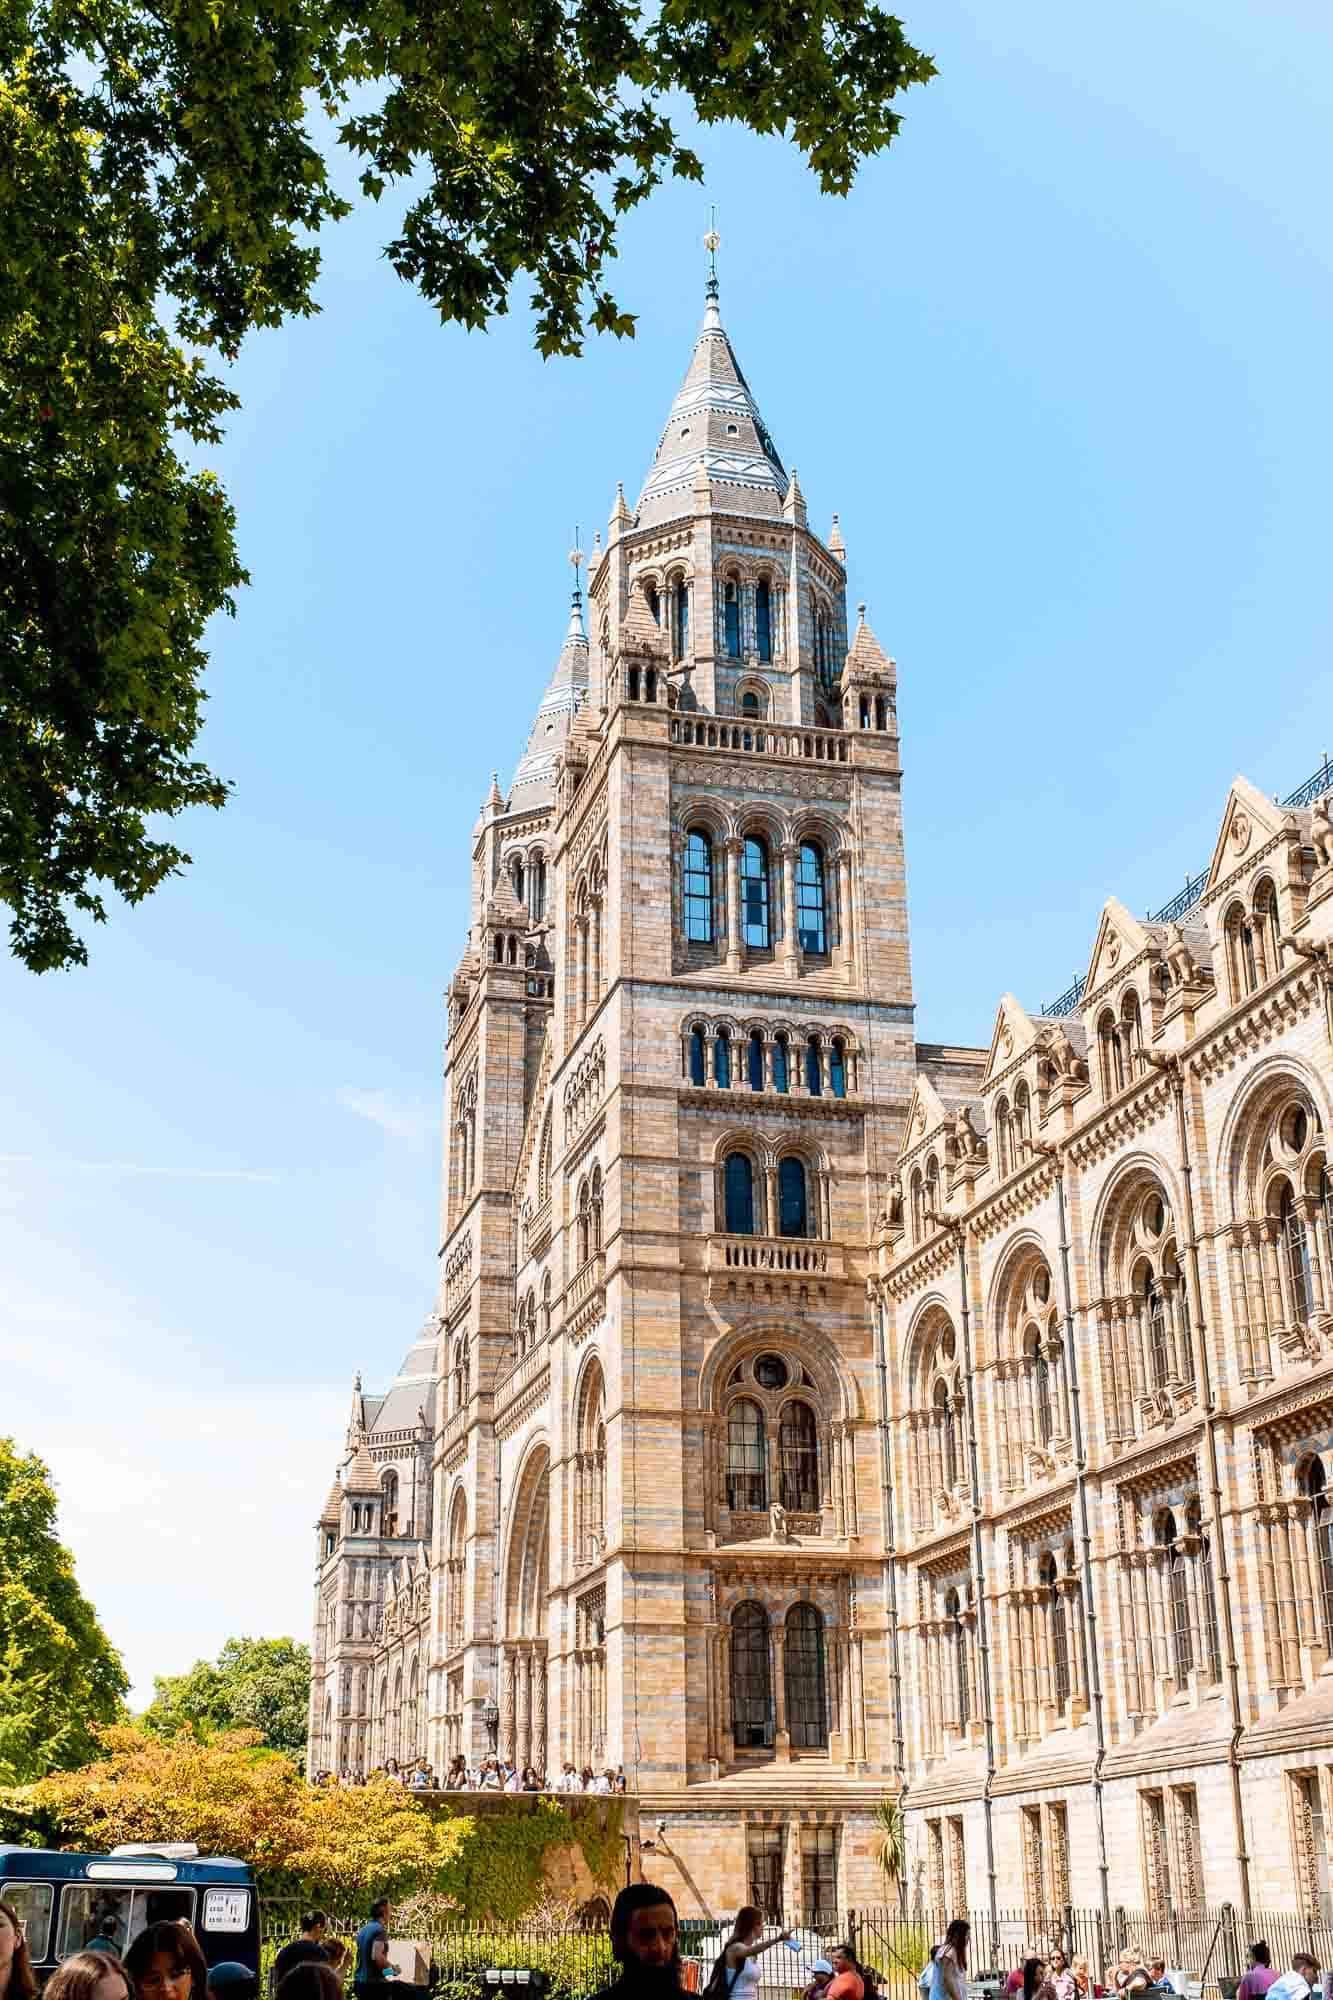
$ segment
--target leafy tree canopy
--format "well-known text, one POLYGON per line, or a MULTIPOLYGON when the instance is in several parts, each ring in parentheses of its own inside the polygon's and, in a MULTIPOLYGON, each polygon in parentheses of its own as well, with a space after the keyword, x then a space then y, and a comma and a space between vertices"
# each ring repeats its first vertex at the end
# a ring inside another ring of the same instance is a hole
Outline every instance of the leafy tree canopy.
POLYGON ((95 1611, 78 1587, 72 1558, 56 1537, 56 1497, 46 1465, 34 1455, 21 1456, 11 1438, 0 1437, 0 1784, 22 1783, 55 1769, 84 1763, 96 1750, 96 1726, 119 1718, 128 1682, 121 1661, 99 1625, 95 1611))
POLYGON ((618 223, 669 174, 698 181, 702 165, 666 115, 671 93, 682 93, 704 124, 727 120, 792 139, 827 193, 846 193, 861 161, 888 146, 898 128, 895 96, 934 67, 874 0, 516 0, 410 4, 408 0, 0 0, 0 896, 12 907, 12 948, 35 971, 87 961, 76 919, 105 920, 103 883, 134 903, 189 861, 160 823, 192 804, 223 805, 227 786, 191 754, 201 720, 204 626, 243 582, 226 495, 183 455, 214 441, 236 399, 205 363, 211 354, 233 357, 247 332, 314 310, 318 230, 347 212, 312 122, 320 112, 358 159, 366 198, 401 200, 387 254, 447 320, 478 328, 507 310, 513 281, 530 273, 540 351, 577 354, 587 327, 628 336, 635 322, 608 289, 618 223))
POLYGON ((199 1661, 185 1674, 155 1678, 153 1700, 141 1719, 141 1726, 153 1735, 172 1736, 187 1728, 203 1738, 239 1729, 254 1729, 267 1747, 287 1753, 301 1769, 304 1761, 310 1682, 309 1648, 288 1638, 270 1639, 235 1638, 227 1640, 216 1662, 199 1661))
POLYGON ((356 1789, 316 1790, 306 1785, 292 1760, 264 1747, 255 1731, 240 1731, 202 1743, 186 1731, 164 1739, 123 1725, 102 1731, 101 1756, 81 1770, 52 1775, 18 1793, 0 1793, 0 1825, 73 1847, 102 1851, 122 1841, 193 1840, 202 1851, 232 1854, 252 1863, 266 1892, 307 1895, 337 1907, 353 1907, 371 1892, 395 1895, 431 1885, 472 1831, 472 1820, 431 1811, 400 1787, 381 1780, 356 1789))

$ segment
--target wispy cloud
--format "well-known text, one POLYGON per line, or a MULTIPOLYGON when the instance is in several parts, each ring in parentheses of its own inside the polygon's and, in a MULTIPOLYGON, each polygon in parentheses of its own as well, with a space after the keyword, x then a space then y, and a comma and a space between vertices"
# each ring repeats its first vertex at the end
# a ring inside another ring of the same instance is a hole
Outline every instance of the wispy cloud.
POLYGON ((0 1154, 0 1166, 25 1166, 52 1173, 64 1172, 122 1177, 155 1177, 178 1180, 274 1183, 281 1177, 271 1170, 236 1168, 211 1168, 169 1164, 85 1160, 63 1156, 45 1156, 26 1154, 0 1154))
POLYGON ((346 1085, 335 1092, 336 1102, 343 1108, 375 1125, 388 1136, 409 1143, 418 1144, 428 1136, 433 1126, 433 1115, 419 1100, 402 1098, 387 1090, 346 1085))

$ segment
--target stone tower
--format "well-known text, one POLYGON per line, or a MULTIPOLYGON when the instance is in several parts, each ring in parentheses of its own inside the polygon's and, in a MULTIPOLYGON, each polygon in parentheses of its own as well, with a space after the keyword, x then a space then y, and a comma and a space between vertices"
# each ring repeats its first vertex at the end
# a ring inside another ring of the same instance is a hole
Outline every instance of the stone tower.
POLYGON ((785 468, 728 339, 710 280, 703 325, 634 510, 619 491, 588 578, 589 638, 577 586, 568 632, 507 797, 493 781, 474 833, 470 937, 449 991, 440 1363, 448 1393, 436 1441, 429 1755, 483 1754, 491 1736, 522 1763, 623 1766, 647 1808, 669 1815, 684 1907, 699 1869, 721 1904, 761 1887, 768 1902, 831 1908, 874 1892, 867 1814, 892 1766, 875 1357, 865 1296, 876 1195, 900 1146, 915 1064, 893 666, 862 619, 849 646, 843 541, 813 533, 796 473, 785 468))

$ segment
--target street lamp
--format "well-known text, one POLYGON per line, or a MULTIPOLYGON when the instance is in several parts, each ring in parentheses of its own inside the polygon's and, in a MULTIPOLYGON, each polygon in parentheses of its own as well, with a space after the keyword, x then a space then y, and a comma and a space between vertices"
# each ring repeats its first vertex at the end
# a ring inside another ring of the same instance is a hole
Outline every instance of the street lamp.
POLYGON ((499 1710, 494 1700, 490 1699, 484 1705, 481 1711, 481 1717, 488 1732, 491 1754, 496 1754, 498 1739, 498 1730, 500 1717, 499 1710))

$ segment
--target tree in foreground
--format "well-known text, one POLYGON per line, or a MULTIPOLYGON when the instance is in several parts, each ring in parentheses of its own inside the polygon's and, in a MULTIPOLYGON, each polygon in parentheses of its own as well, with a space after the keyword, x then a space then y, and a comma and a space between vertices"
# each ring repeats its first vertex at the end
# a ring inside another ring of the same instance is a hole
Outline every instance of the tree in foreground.
POLYGON ((100 1627, 95 1611, 78 1587, 71 1555, 56 1538, 56 1497, 46 1465, 34 1455, 20 1455, 12 1439, 0 1437, 0 1784, 24 1783, 59 1768, 80 1765, 96 1752, 96 1728, 119 1717, 128 1683, 121 1661, 100 1627))
POLYGON ((203 1852, 233 1854, 253 1865, 265 1892, 307 1895, 346 1907, 374 1892, 395 1895, 432 1883, 473 1829, 471 1820, 432 1813, 403 1789, 384 1780, 357 1789, 316 1790, 306 1785, 292 1760, 263 1746, 256 1731, 238 1731, 203 1743, 186 1730, 165 1739, 121 1725, 103 1731, 98 1758, 80 1770, 53 1774, 19 1794, 0 1795, 0 1826, 67 1846, 101 1852, 122 1841, 194 1840, 203 1852))
POLYGON ((247 332, 314 311, 318 230, 347 212, 313 131, 320 112, 362 164, 361 193, 376 202, 406 190, 387 255, 447 320, 478 329, 507 310, 514 281, 529 273, 541 352, 577 354, 587 327, 628 336, 635 322, 608 287, 619 221, 669 175, 701 179, 699 158, 679 140, 665 106, 679 93, 705 125, 728 120, 795 143, 826 193, 846 193, 862 160, 888 147, 898 128, 897 94, 934 73, 893 16, 866 0, 614 0, 451 0, 449 5, 362 0, 0 0, 0 897, 12 907, 12 949, 36 972, 87 961, 76 921, 106 919, 102 884, 135 903, 189 861, 161 824, 191 805, 223 805, 227 786, 191 754, 202 717, 205 625, 244 581, 226 495, 181 454, 216 441, 235 400, 204 359, 234 356, 247 332))
POLYGON ((141 1726, 151 1734, 169 1737, 187 1729, 203 1738, 241 1729, 254 1729, 266 1747, 286 1753, 301 1770, 304 1764, 310 1685, 310 1649, 288 1638, 258 1639, 229 1638, 215 1662, 199 1661, 184 1674, 154 1678, 154 1699, 141 1718, 141 1726))

